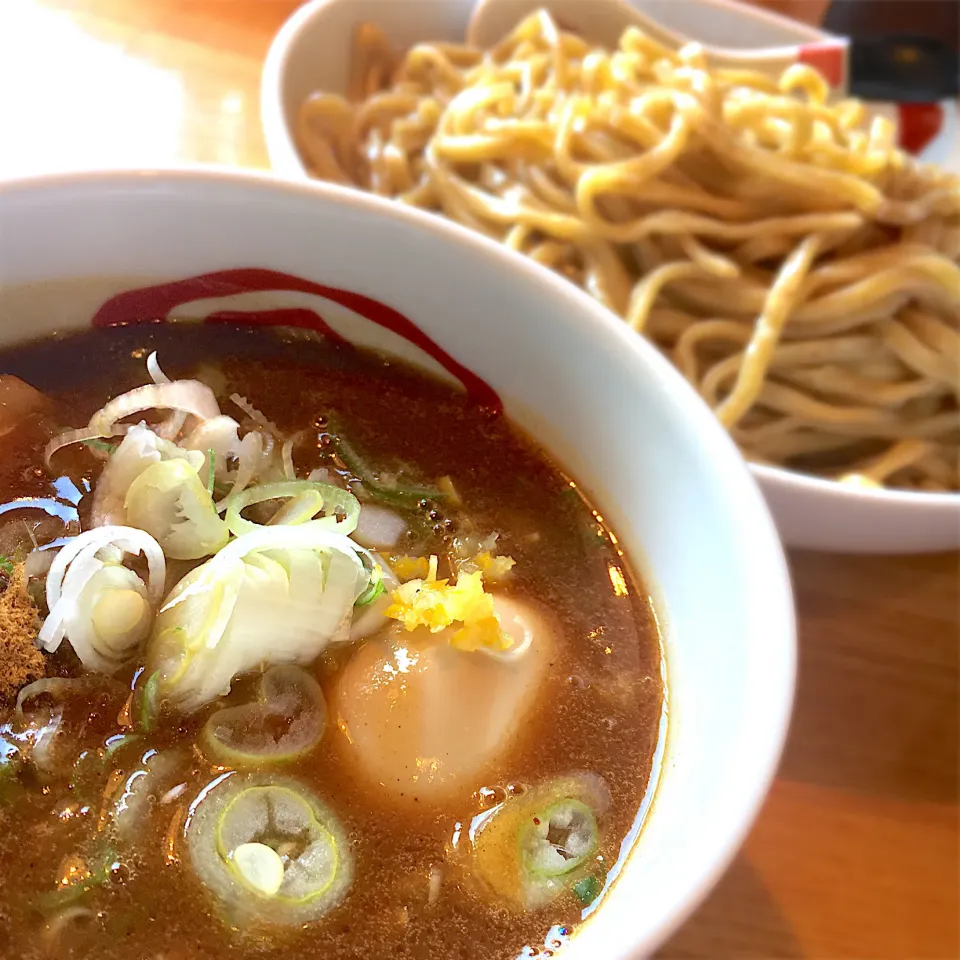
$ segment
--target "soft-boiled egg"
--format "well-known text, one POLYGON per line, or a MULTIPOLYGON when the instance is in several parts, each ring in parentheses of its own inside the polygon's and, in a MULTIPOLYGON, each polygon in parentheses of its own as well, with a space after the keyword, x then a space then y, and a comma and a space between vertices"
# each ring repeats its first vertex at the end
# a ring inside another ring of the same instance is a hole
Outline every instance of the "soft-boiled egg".
POLYGON ((494 608, 502 629, 514 642, 508 652, 461 651, 448 643, 454 627, 432 634, 425 626, 409 631, 397 626, 381 639, 370 641, 360 648, 340 674, 333 697, 332 712, 357 764, 369 777, 397 796, 427 800, 441 799, 466 787, 471 792, 493 760, 509 749, 543 682, 555 642, 555 630, 547 617, 528 602, 497 595, 494 608))

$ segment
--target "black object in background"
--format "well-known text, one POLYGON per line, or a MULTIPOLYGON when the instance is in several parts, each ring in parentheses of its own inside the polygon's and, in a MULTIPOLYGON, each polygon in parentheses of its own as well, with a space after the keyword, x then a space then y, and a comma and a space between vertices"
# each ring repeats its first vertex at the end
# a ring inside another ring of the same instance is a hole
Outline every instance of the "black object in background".
POLYGON ((850 38, 848 90, 851 94, 864 99, 906 102, 934 102, 960 95, 960 0, 834 0, 828 9, 822 25, 829 32, 850 38))

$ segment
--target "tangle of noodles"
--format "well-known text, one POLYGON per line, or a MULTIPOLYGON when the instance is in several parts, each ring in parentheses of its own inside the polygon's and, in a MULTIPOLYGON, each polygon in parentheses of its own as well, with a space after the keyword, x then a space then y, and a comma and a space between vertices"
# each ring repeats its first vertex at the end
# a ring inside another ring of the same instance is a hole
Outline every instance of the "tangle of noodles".
POLYGON ((695 44, 674 52, 631 26, 611 53, 560 29, 543 10, 522 21, 495 49, 486 52, 444 43, 419 44, 394 63, 382 32, 368 24, 359 30, 349 97, 317 93, 301 106, 298 145, 313 175, 364 189, 448 216, 552 268, 577 283, 665 352, 714 409, 750 459, 842 479, 919 490, 957 490, 960 478, 960 179, 914 162, 895 147, 890 122, 867 118, 858 101, 829 102, 826 81, 809 66, 793 65, 778 80, 745 70, 710 69, 695 44))

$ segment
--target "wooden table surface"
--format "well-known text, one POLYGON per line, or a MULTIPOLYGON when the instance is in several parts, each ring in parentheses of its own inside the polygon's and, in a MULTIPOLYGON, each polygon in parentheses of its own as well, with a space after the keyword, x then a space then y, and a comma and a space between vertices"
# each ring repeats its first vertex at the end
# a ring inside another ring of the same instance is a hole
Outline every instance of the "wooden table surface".
MULTIPOLYGON (((731 958, 960 958, 960 890, 958 886, 958 653, 960 634, 960 557, 953 555, 855 558, 797 552, 791 558, 800 616, 800 677, 795 719, 778 779, 746 846, 708 901, 662 951, 662 957, 731 958)), ((268 164, 260 130, 258 91, 261 62, 273 34, 297 3, 292 0, 0 0, 0 176, 74 167, 200 161, 264 168, 268 164)), ((811 16, 824 5, 817 0, 782 0, 782 5, 811 16)))

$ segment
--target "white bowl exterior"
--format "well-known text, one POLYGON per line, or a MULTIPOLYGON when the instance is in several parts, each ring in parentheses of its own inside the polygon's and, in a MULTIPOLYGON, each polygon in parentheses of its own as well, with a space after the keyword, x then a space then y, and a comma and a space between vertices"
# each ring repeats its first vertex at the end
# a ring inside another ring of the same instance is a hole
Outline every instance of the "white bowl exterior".
POLYGON ((903 491, 850 489, 838 483, 757 465, 753 470, 776 521, 781 538, 792 547, 851 553, 913 553, 957 550, 960 546, 960 494, 915 493, 903 491))
MULTIPOLYGON (((302 178, 308 176, 291 136, 298 107, 308 95, 318 89, 342 93, 346 89, 354 28, 368 21, 379 23, 398 50, 425 39, 463 41, 474 0, 314 0, 303 5, 282 28, 269 51, 263 74, 261 108, 268 153, 273 168, 287 177, 302 178)), ((906 553, 960 548, 960 495, 915 495, 864 491, 774 468, 755 469, 782 538, 788 546, 844 552, 906 553)), ((815 28, 728 0, 630 0, 635 6, 677 31, 715 45, 745 48, 807 42, 827 36, 815 28)), ((923 157, 960 171, 960 145, 956 109, 948 110, 945 129, 923 157)), ((516 0, 521 6, 578 9, 580 17, 590 16, 590 0, 516 0)))
POLYGON ((264 66, 261 90, 261 110, 268 155, 272 166, 278 173, 293 177, 306 177, 307 173, 294 144, 293 133, 298 109, 307 96, 319 89, 342 93, 346 91, 355 30, 361 24, 372 21, 380 25, 400 50, 428 38, 463 38, 472 3, 440 0, 351 0, 347 2, 314 0, 301 6, 284 25, 272 44, 264 66))
POLYGON ((569 960, 628 960, 650 952, 702 898, 738 847, 769 785, 787 728, 794 678, 794 628, 789 580, 779 543, 761 497, 731 442, 687 384, 652 348, 633 336, 585 295, 481 238, 431 217, 338 188, 285 184, 245 175, 180 172, 75 177, 0 186, 0 287, 18 295, 0 299, 0 343, 87 325, 97 300, 150 279, 167 280, 240 265, 273 268, 375 297, 400 310, 501 394, 510 415, 536 437, 595 498, 654 589, 666 639, 671 714, 662 777, 636 851, 598 913, 568 949, 569 960))

